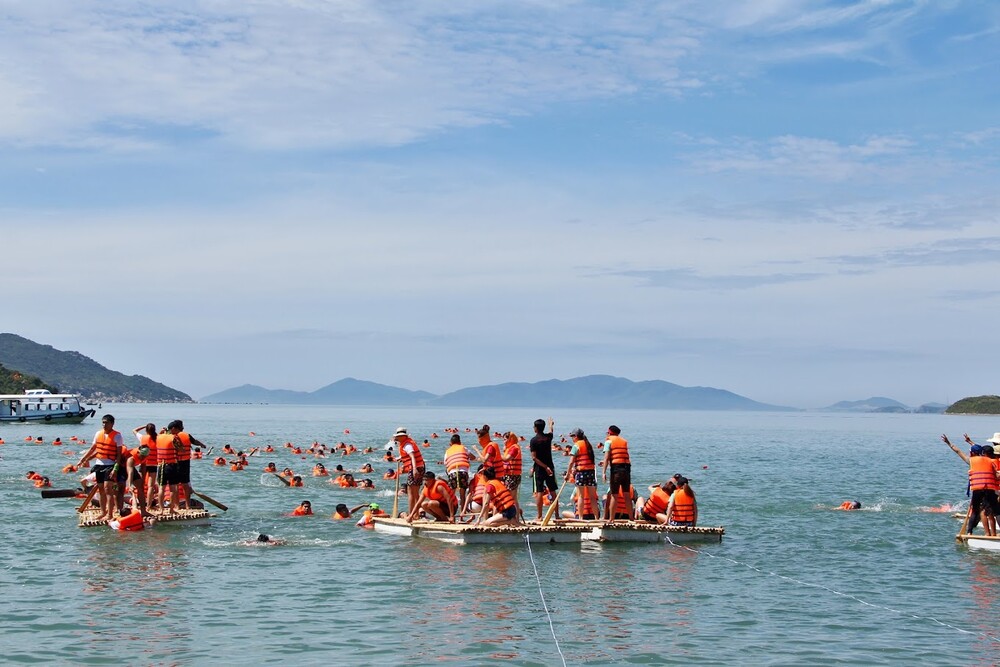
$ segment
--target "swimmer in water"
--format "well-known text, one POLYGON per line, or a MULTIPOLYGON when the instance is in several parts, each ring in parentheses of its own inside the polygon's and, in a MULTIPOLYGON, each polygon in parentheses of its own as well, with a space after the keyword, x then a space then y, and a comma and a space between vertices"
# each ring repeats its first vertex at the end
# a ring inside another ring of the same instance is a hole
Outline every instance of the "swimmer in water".
POLYGON ((852 501, 844 501, 837 509, 848 511, 861 509, 862 506, 860 502, 856 500, 852 501))

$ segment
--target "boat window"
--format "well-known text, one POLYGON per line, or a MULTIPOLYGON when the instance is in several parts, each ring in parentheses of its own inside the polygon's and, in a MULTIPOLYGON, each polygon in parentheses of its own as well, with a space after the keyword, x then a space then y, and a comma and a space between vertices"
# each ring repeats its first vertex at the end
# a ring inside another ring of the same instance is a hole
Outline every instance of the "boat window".
POLYGON ((27 411, 34 411, 36 408, 35 404, 30 403, 26 403, 25 405, 24 403, 24 410, 27 411))

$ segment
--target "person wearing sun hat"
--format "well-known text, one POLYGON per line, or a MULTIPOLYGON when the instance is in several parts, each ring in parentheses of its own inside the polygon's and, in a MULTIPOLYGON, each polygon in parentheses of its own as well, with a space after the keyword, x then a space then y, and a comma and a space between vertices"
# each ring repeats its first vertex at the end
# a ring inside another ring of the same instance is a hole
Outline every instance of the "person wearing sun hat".
MULTIPOLYGON (((983 445, 979 455, 974 454, 969 457, 969 487, 971 491, 970 513, 979 518, 987 536, 996 536, 996 516, 1000 511, 1000 502, 998 502, 998 492, 1000 492, 1000 464, 994 457, 994 450, 992 445, 983 445)), ((1000 444, 1000 433, 996 433, 988 442, 1000 444)), ((967 441, 971 443, 971 439, 966 437, 967 441)))
POLYGON ((418 445, 412 438, 405 427, 398 427, 392 437, 398 447, 399 457, 402 467, 401 472, 408 475, 406 479, 406 485, 408 501, 408 510, 412 509, 416 504, 418 500, 425 470, 425 464, 418 445))

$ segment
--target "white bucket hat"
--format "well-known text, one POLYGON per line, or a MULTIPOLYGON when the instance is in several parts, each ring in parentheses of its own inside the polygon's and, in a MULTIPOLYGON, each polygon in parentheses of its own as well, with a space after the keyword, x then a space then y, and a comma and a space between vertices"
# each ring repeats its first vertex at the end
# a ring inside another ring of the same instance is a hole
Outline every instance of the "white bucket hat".
POLYGON ((990 439, 986 441, 995 444, 1000 445, 1000 432, 996 432, 991 439, 990 439))
MULTIPOLYGON (((405 427, 400 427, 396 429, 396 430, 393 437, 405 436, 409 436, 408 431, 405 427)), ((996 435, 1000 436, 1000 434, 996 435)))

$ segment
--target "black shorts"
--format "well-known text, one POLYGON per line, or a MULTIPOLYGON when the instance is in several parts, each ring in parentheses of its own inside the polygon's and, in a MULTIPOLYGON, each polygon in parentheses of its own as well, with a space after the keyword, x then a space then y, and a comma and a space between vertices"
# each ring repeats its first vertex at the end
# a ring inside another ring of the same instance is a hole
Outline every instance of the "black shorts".
POLYGON ((418 485, 422 483, 424 475, 425 468, 417 468, 415 472, 411 471, 408 475, 406 485, 418 485))
POLYGON ((517 515, 517 509, 514 505, 500 512, 505 519, 510 520, 514 519, 517 515))
MULTIPOLYGON (((656 516, 652 516, 648 515, 644 509, 641 513, 641 517, 646 521, 654 523, 658 523, 656 516)), ((622 518, 628 518, 623 516, 621 514, 622 518)), ((616 511, 616 519, 618 515, 616 511)))
POLYGON ((547 487, 550 492, 555 493, 558 487, 554 474, 549 474, 546 470, 535 467, 533 471, 534 481, 534 492, 539 494, 544 493, 547 487))
POLYGON ((574 472, 574 481, 576 486, 593 487, 597 486, 596 482, 595 471, 593 470, 583 470, 574 472))
POLYGON ((1000 512, 1000 503, 996 491, 988 489, 972 490, 971 501, 972 513, 986 512, 988 515, 997 516, 1000 512))
POLYGON ((469 476, 468 471, 460 470, 448 474, 448 482, 452 489, 468 489, 469 483, 469 476))
POLYGON ((611 464, 609 467, 609 492, 616 493, 622 489, 628 490, 631 485, 631 464, 611 464))
POLYGON ((188 460, 178 461, 177 464, 177 479, 176 483, 181 484, 190 484, 190 466, 191 462, 189 458, 188 460))
POLYGON ((178 463, 169 463, 159 465, 159 475, 158 480, 161 485, 166 486, 177 485, 179 481, 178 463))
POLYGON ((100 484, 107 481, 111 481, 110 476, 115 465, 106 465, 98 464, 91 467, 91 472, 95 474, 96 482, 100 484))

